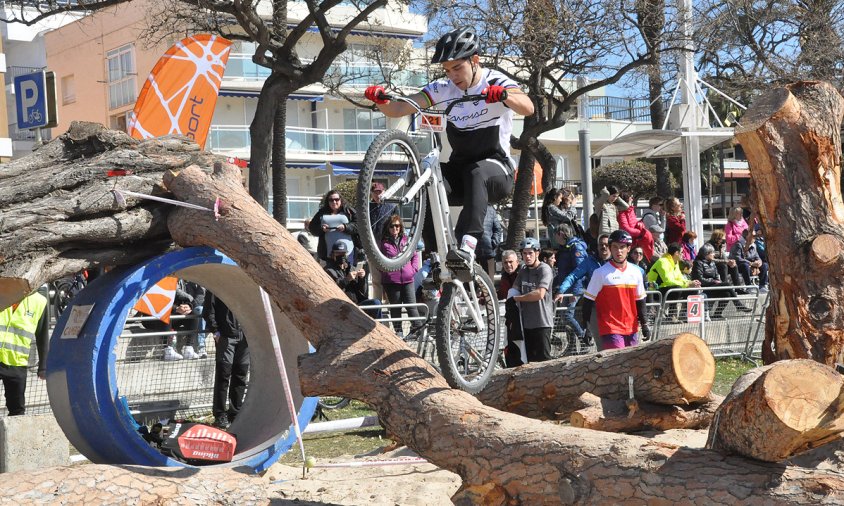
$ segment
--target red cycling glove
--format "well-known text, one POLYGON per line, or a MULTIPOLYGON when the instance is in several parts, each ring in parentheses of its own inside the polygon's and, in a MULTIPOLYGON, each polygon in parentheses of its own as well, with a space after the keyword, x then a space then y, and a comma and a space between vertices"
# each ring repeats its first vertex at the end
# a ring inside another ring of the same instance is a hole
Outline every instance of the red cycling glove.
POLYGON ((385 91, 383 87, 379 85, 374 85, 367 87, 364 94, 365 98, 377 104, 385 104, 389 102, 389 100, 385 98, 385 91))
POLYGON ((490 85, 482 91, 482 94, 486 96, 485 102, 489 104, 493 103, 502 102, 507 99, 507 91, 504 87, 497 85, 490 85))

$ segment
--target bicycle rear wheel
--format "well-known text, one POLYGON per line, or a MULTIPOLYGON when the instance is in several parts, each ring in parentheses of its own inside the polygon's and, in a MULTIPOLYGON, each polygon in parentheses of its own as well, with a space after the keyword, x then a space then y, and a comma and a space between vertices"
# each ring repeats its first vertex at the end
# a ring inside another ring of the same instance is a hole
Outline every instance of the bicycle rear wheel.
MULTIPOLYGON (((494 370, 500 351, 500 327, 499 308, 495 288, 492 281, 484 270, 475 264, 474 283, 482 320, 485 326, 484 331, 479 331, 468 310, 469 301, 465 299, 454 283, 443 284, 441 297, 437 310, 436 334, 437 356, 442 374, 451 386, 475 394, 479 393, 487 384, 494 370)), ((471 292, 467 285, 466 292, 471 298, 471 292)))
POLYGON ((356 200, 356 208, 359 224, 358 233, 369 262, 383 271, 397 271, 410 260, 421 237, 427 202, 427 187, 423 185, 414 195, 408 194, 411 187, 420 177, 420 156, 412 140, 406 133, 396 130, 388 130, 378 135, 367 150, 357 187, 356 200), (401 216, 408 242, 395 257, 388 257, 382 251, 380 245, 385 225, 393 213, 401 216), (394 211, 385 215, 373 211, 370 205, 370 189, 374 180, 385 184, 385 190, 381 198, 381 203, 395 205, 394 211))

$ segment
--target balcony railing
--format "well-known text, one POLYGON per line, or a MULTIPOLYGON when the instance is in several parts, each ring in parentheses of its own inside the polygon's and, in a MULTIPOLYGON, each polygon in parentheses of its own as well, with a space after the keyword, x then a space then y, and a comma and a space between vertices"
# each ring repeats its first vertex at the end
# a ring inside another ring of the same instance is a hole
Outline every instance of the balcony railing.
MULTIPOLYGON (((338 79, 346 86, 366 86, 376 82, 382 82, 384 78, 381 68, 370 63, 364 62, 352 62, 348 63, 336 63, 328 68, 328 75, 337 74, 338 79)), ((252 55, 234 53, 229 58, 225 74, 225 78, 241 78, 247 80, 264 81, 270 74, 270 69, 256 64, 251 59, 252 55)), ((427 73, 423 70, 400 70, 391 72, 389 76, 395 86, 420 88, 428 82, 427 73)))
POLYGON ((607 119, 623 121, 648 123, 651 121, 650 116, 650 102, 646 99, 635 99, 619 97, 603 96, 590 97, 589 102, 589 111, 590 119, 595 120, 607 119))
MULTIPOLYGON (((383 130, 337 130, 308 128, 288 126, 286 130, 286 149, 287 153, 312 154, 356 154, 363 155, 375 138, 383 130)), ((249 149, 250 145, 249 127, 245 125, 234 125, 228 126, 218 125, 211 127, 208 138, 208 146, 213 151, 228 151, 249 149)), ((414 135, 417 140, 417 146, 421 152, 427 152, 430 148, 430 143, 427 135, 414 135)))

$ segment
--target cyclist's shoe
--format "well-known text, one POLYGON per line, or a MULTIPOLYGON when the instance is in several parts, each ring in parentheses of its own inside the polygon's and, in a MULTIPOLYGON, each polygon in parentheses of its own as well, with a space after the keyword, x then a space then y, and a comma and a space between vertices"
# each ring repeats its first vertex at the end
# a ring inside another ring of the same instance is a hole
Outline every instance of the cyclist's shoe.
POLYGON ((187 360, 191 360, 200 358, 199 354, 195 352, 193 346, 183 346, 182 352, 183 358, 187 360))
POLYGON ((446 260, 446 266, 454 275, 459 281, 465 282, 469 282, 473 279, 474 259, 474 255, 470 252, 460 249, 452 249, 447 253, 446 260))

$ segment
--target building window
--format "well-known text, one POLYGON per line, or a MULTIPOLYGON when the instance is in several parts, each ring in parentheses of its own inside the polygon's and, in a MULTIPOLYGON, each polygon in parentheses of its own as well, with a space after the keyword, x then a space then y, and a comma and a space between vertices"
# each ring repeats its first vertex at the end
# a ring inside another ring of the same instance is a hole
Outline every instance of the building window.
POLYGON ((133 44, 127 44, 116 49, 109 51, 106 56, 107 62, 107 78, 109 89, 109 107, 112 109, 118 108, 125 105, 134 103, 137 97, 136 84, 136 74, 133 44))
POLYGON ((110 125, 111 129, 126 132, 128 131, 128 126, 132 111, 127 111, 127 112, 118 114, 110 117, 110 125))
POLYGON ((76 101, 75 86, 75 81, 74 76, 72 73, 71 75, 63 76, 61 80, 62 104, 67 104, 72 103, 76 101))
POLYGON ((359 131, 370 131, 375 130, 380 131, 386 129, 386 117, 379 111, 374 111, 362 109, 343 109, 344 130, 358 132, 353 134, 346 134, 342 136, 343 141, 342 143, 344 151, 351 152, 365 152, 370 144, 378 133, 362 132, 359 131))

